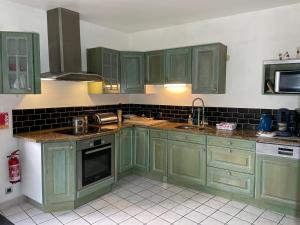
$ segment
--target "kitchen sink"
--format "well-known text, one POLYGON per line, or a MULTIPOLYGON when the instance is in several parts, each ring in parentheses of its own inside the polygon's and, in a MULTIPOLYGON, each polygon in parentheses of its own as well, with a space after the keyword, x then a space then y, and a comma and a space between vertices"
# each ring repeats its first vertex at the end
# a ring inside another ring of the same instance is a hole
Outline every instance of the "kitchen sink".
POLYGON ((174 127, 177 129, 189 130, 190 129, 198 129, 201 130, 206 128, 202 126, 200 126, 200 127, 192 125, 182 125, 174 127))

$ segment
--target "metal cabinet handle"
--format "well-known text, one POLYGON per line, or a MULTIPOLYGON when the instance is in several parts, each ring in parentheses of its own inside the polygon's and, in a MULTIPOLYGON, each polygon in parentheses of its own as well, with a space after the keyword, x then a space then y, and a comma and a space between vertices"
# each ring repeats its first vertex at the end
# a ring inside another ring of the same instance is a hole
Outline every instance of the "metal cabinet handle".
POLYGON ((227 175, 231 176, 232 175, 231 171, 228 170, 227 173, 227 175))
POLYGON ((232 149, 228 149, 228 152, 231 153, 232 153, 232 149))
POLYGON ((73 149, 73 145, 70 145, 69 148, 70 149, 72 150, 73 149))

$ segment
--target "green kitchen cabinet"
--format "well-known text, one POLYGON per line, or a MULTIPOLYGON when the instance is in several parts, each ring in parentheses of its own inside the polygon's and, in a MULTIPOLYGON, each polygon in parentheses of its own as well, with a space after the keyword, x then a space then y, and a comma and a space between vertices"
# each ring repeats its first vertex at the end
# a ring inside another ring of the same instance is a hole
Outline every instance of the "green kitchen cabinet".
POLYGON ((134 169, 145 172, 149 171, 149 129, 145 128, 137 127, 134 130, 134 148, 133 161, 133 165, 134 169))
POLYGON ((127 172, 131 170, 133 166, 133 146, 134 148, 133 141, 133 128, 125 128, 127 129, 122 129, 120 132, 120 137, 119 156, 119 171, 117 172, 122 173, 127 172))
POLYGON ((256 165, 256 198, 265 202, 273 204, 283 208, 286 207, 294 208, 299 210, 300 204, 300 193, 299 195, 300 180, 299 176, 300 170, 300 160, 292 159, 288 158, 271 156, 265 155, 258 155, 256 165))
POLYGON ((248 173, 252 174, 254 173, 255 163, 255 152, 248 151, 232 148, 221 147, 215 146, 207 146, 207 165, 210 166, 240 172, 248 173))
POLYGON ((165 131, 151 130, 150 133, 150 173, 161 176, 167 176, 167 149, 168 145, 167 134, 165 131))
POLYGON ((220 43, 215 43, 217 44, 212 44, 196 46, 192 48, 192 94, 224 94, 226 86, 226 67, 227 51, 227 47, 220 43))
POLYGON ((190 185, 206 185, 206 146, 188 142, 168 140, 168 179, 181 183, 186 183, 190 185))
POLYGON ((165 83, 165 51, 163 50, 158 50, 160 51, 156 51, 146 52, 145 55, 146 77, 146 84, 159 85, 161 85, 165 83))
POLYGON ((40 68, 40 60, 39 37, 37 33, 6 32, 5 32, 0 32, 0 45, 1 43, 0 65, 1 76, 0 83, 0 92, 6 94, 32 94, 41 93, 40 68))
POLYGON ((87 71, 91 73, 94 73, 102 75, 104 80, 103 87, 103 93, 111 93, 118 92, 118 88, 120 84, 120 62, 119 51, 114 50, 100 47, 95 48, 87 49, 87 71))
POLYGON ((231 148, 240 149, 248 151, 255 151, 256 147, 256 142, 242 139, 229 138, 210 136, 208 136, 207 139, 207 145, 212 146, 226 147, 231 148))
POLYGON ((43 144, 42 152, 43 176, 43 202, 45 209, 49 210, 54 209, 52 210, 62 209, 74 206, 75 195, 76 193, 75 177, 76 163, 76 146, 75 142, 58 142, 56 143, 47 143, 43 144))
POLYGON ((138 52, 121 52, 120 54, 121 66, 121 93, 145 93, 145 81, 144 60, 144 53, 138 52))
POLYGON ((191 82, 191 48, 189 47, 186 47, 182 48, 170 49, 166 50, 166 63, 165 61, 166 66, 166 70, 165 83, 168 84, 190 84, 191 82))
POLYGON ((221 191, 231 192, 232 193, 250 197, 254 197, 254 175, 232 171, 224 169, 216 168, 212 167, 208 167, 207 170, 207 186, 221 191))

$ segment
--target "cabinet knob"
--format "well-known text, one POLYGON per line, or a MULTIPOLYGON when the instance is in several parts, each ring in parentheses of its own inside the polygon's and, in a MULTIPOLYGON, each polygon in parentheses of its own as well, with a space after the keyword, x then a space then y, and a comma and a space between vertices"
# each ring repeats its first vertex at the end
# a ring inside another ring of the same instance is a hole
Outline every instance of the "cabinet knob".
POLYGON ((229 149, 228 152, 231 153, 232 153, 232 149, 229 149))
POLYGON ((231 176, 231 174, 232 176, 231 171, 227 171, 227 175, 231 176))
POLYGON ((70 149, 72 150, 73 149, 73 145, 70 145, 69 148, 70 149))
POLYGON ((229 141, 229 144, 232 145, 232 141, 229 141))

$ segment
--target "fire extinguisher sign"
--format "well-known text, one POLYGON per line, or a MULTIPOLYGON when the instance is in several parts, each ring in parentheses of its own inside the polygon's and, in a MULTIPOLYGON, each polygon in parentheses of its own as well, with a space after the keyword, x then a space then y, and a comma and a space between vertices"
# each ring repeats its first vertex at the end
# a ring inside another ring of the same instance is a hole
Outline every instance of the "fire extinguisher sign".
POLYGON ((19 154, 19 150, 17 150, 13 152, 8 156, 8 160, 9 176, 9 180, 11 184, 17 183, 21 181, 20 165, 19 154))
POLYGON ((0 129, 5 129, 9 127, 9 117, 7 112, 0 112, 0 129))

